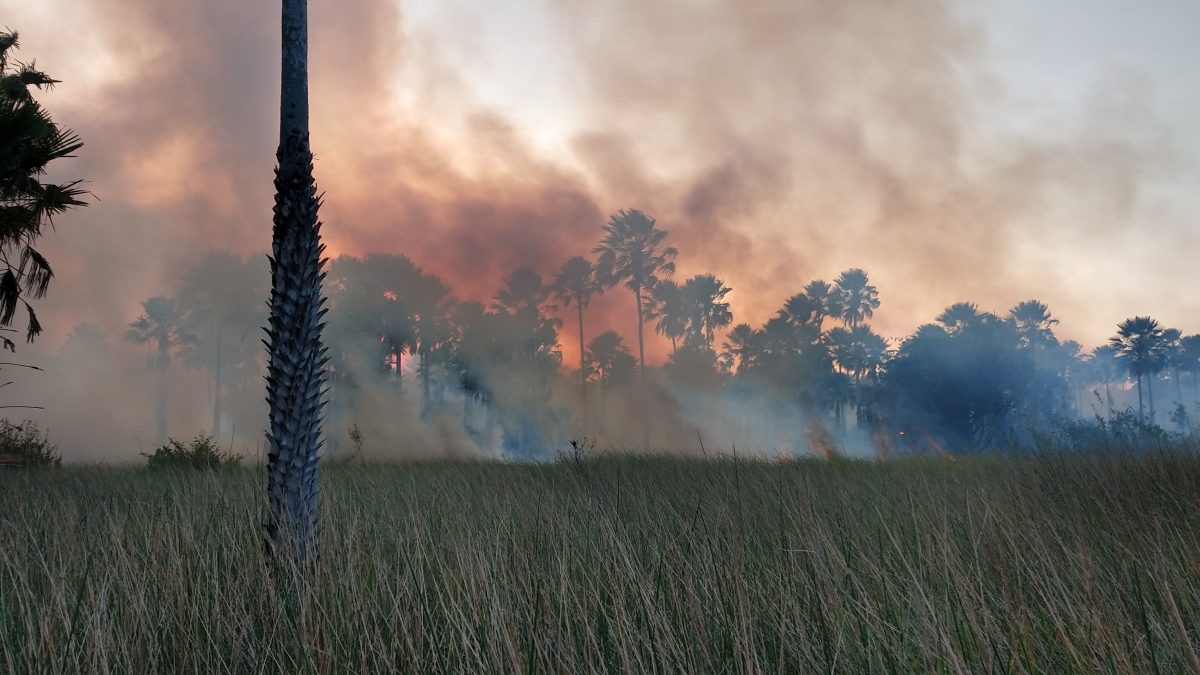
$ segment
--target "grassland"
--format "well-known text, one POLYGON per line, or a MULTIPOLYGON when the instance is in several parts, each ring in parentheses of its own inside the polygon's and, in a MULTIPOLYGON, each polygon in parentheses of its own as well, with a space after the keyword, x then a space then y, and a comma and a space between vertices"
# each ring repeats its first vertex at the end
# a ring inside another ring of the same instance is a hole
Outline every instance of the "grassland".
POLYGON ((18 672, 723 672, 1200 672, 1200 456, 1157 455, 910 460, 879 463, 804 461, 779 463, 628 458, 536 465, 449 463, 328 468, 324 474, 322 557, 306 592, 289 593, 268 573, 261 559, 262 475, 253 468, 184 473, 108 468, 0 472, 0 668, 18 672))

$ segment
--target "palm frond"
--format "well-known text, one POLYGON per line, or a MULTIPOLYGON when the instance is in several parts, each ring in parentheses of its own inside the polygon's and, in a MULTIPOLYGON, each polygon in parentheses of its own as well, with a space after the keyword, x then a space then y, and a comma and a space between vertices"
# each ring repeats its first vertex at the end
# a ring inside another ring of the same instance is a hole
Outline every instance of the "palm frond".
POLYGON ((27 291, 35 298, 41 298, 45 296, 50 282, 54 275, 48 261, 38 252, 30 246, 26 246, 23 251, 19 267, 19 275, 25 280, 27 291))

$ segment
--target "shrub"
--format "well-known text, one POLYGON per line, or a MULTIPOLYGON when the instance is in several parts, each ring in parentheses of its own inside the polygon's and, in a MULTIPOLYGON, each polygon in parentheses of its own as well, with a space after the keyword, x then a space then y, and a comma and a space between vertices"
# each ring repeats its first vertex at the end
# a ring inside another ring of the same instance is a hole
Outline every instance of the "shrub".
POLYGON ((147 466, 151 469, 171 468, 180 469, 217 469, 233 467, 240 464, 242 456, 224 451, 217 445, 212 436, 203 433, 196 436, 189 445, 169 437, 166 443, 150 454, 142 453, 147 459, 147 466))
POLYGON ((56 446, 49 442, 47 435, 41 431, 36 423, 28 420, 16 423, 0 419, 0 466, 27 468, 34 467, 59 466, 61 462, 56 446))

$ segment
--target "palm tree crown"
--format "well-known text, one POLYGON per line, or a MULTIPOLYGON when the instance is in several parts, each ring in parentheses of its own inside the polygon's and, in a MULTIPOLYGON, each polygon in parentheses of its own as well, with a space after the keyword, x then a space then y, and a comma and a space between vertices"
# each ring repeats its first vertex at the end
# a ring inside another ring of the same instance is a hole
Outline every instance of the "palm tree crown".
POLYGON ((871 285, 866 272, 861 269, 855 268, 844 271, 836 281, 837 305, 841 318, 849 328, 854 328, 873 316, 874 311, 880 306, 879 293, 875 286, 871 285))
POLYGON ((672 275, 675 270, 674 260, 677 254, 676 248, 661 246, 668 232, 657 228, 655 220, 639 210, 621 210, 610 218, 604 229, 604 236, 594 252, 598 254, 597 271, 598 277, 605 286, 624 285, 634 292, 637 309, 639 348, 639 360, 642 376, 645 377, 645 358, 643 325, 645 317, 645 292, 653 290, 661 275, 666 276, 672 275))

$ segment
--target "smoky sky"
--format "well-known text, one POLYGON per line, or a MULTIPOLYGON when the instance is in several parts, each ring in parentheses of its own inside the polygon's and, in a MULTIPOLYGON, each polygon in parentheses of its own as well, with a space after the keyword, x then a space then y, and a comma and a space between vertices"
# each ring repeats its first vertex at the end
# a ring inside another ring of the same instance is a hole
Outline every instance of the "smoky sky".
MULTIPOLYGON (((572 132, 555 152, 539 144, 519 112, 489 108, 472 92, 472 77, 441 56, 458 34, 413 25, 400 2, 311 0, 313 142, 330 253, 402 252, 445 280, 460 298, 489 299, 509 270, 527 264, 548 277, 566 257, 590 252, 609 213, 637 207, 654 215, 678 248, 680 277, 711 271, 731 286, 736 321, 761 322, 808 281, 862 266, 880 289, 883 305, 874 324, 881 334, 897 338, 959 299, 999 312, 1030 296, 1042 299, 1063 319, 1062 334, 1096 345, 1128 314, 1149 313, 1188 332, 1197 330, 1192 294, 1146 293, 1164 287, 1181 258, 1158 255, 1191 245, 1187 208, 1154 191, 1155 181, 1192 168, 1146 103, 1154 88, 1137 73, 1113 73, 1070 126, 1041 134, 1007 128, 993 113, 1009 94, 989 66, 989 27, 948 1, 896 0, 871 2, 672 0, 550 3, 540 7, 560 36, 572 81, 572 132)), ((146 297, 167 291, 181 269, 207 247, 259 254, 269 246, 273 152, 277 132, 278 8, 275 3, 59 0, 36 7, 0 0, 10 26, 23 32, 24 55, 65 82, 43 99, 57 118, 83 135, 87 147, 55 172, 87 179, 98 201, 63 218, 44 246, 58 274, 44 310, 51 346, 79 322, 95 322, 116 336, 146 297), (73 36, 58 17, 66 15, 89 34, 73 36)), ((633 337, 633 300, 618 288, 593 303, 588 323, 633 337)), ((574 336, 563 333, 565 360, 573 362, 574 336)), ((662 358, 667 342, 651 339, 651 355, 662 358)))

